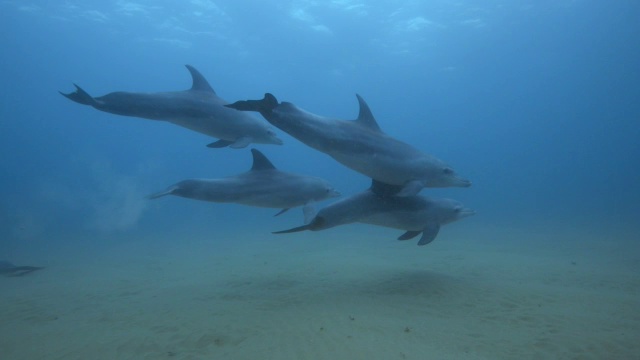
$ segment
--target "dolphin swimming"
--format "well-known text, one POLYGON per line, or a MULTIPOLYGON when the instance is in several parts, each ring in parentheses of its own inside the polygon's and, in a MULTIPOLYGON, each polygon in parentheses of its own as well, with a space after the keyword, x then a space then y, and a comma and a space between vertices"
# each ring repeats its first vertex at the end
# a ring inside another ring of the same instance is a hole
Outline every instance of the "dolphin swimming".
POLYGON ((0 274, 10 276, 22 276, 35 271, 43 269, 43 267, 27 266, 17 266, 10 262, 2 260, 0 263, 0 274))
POLYGON ((252 148, 253 164, 250 170, 239 175, 218 179, 190 179, 179 182, 158 193, 148 196, 153 199, 167 195, 174 195, 192 199, 214 202, 227 203, 235 203, 258 207, 277 208, 283 209, 276 216, 291 208, 304 205, 303 210, 308 221, 315 211, 314 202, 336 197, 341 195, 328 182, 320 178, 289 173, 278 170, 261 152, 252 148))
POLYGON ((226 101, 219 97, 201 73, 190 65, 186 66, 192 77, 192 87, 184 91, 149 93, 115 92, 102 96, 94 98, 75 83, 76 91, 71 93, 60 93, 72 101, 85 105, 89 105, 99 110, 113 114, 165 121, 220 139, 207 146, 217 148, 228 146, 232 148, 243 148, 252 143, 271 144, 282 145, 282 141, 270 126, 262 120, 238 111, 225 107, 226 101))
POLYGON ((406 231, 397 240, 408 240, 422 234, 418 244, 422 246, 430 243, 436 238, 441 226, 475 214, 473 210, 464 207, 460 202, 449 199, 435 199, 418 195, 401 197, 393 195, 400 190, 400 185, 395 187, 380 183, 374 180, 370 189, 330 204, 319 211, 307 225, 273 233, 278 234, 296 232, 307 230, 316 231, 352 223, 363 223, 404 230, 406 231))
POLYGON ((239 101, 225 106, 244 111, 257 111, 270 123, 307 145, 332 157, 339 162, 349 168, 381 182, 393 185, 399 185, 403 187, 397 196, 409 196, 417 194, 425 187, 467 187, 471 185, 470 181, 457 175, 453 169, 442 161, 386 134, 379 127, 369 107, 362 97, 356 95, 360 106, 359 115, 354 121, 327 118, 307 112, 291 103, 279 101, 268 92, 262 100, 253 100, 239 101))

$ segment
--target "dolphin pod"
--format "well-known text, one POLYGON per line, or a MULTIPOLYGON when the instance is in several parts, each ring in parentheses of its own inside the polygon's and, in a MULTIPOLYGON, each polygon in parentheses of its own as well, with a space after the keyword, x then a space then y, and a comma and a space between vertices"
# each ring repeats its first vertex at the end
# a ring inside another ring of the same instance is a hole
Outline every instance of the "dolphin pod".
POLYGON ((186 66, 192 77, 192 87, 184 91, 149 93, 115 92, 102 96, 94 98, 79 86, 74 84, 76 91, 71 93, 60 93, 67 98, 77 103, 91 106, 102 111, 119 115, 166 121, 203 134, 221 139, 207 146, 215 148, 224 147, 243 148, 252 143, 281 145, 283 142, 265 122, 241 112, 230 109, 224 106, 228 102, 219 97, 201 73, 190 65, 186 66))
POLYGON ((418 245, 426 245, 434 240, 442 226, 472 215, 474 211, 451 199, 438 199, 417 195, 425 188, 471 186, 471 181, 457 174, 455 170, 445 162, 383 132, 365 100, 358 94, 359 112, 357 119, 345 120, 325 117, 308 112, 289 102, 279 102, 273 94, 266 93, 263 99, 237 101, 231 104, 220 98, 202 75, 192 66, 186 65, 192 77, 193 87, 184 91, 152 93, 115 92, 94 98, 76 84, 76 92, 60 94, 73 101, 113 114, 165 121, 220 139, 206 146, 214 148, 228 147, 243 148, 252 143, 281 145, 282 141, 268 124, 280 129, 304 144, 331 157, 348 168, 372 179, 371 188, 327 205, 317 213, 313 203, 338 196, 338 192, 324 179, 279 171, 259 150, 252 149, 253 167, 245 173, 218 179, 187 179, 170 186, 163 191, 150 195, 150 199, 171 195, 197 200, 221 203, 235 203, 258 207, 280 208, 278 215, 294 207, 303 206, 305 224, 291 229, 273 232, 277 234, 290 233, 308 230, 317 231, 352 223, 363 223, 404 230, 397 240, 408 240, 419 236, 418 245), (250 116, 247 112, 259 112, 266 122, 250 116))

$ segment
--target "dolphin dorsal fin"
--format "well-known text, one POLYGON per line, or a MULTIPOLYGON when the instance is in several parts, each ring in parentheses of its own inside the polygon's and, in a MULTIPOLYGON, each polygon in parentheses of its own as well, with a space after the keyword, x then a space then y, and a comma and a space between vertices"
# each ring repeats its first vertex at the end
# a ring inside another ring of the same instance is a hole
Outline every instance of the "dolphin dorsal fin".
POLYGON ((190 90, 195 91, 204 91, 211 92, 215 95, 215 92, 203 75, 196 69, 190 65, 185 65, 192 77, 192 86, 190 90))
POLYGON ((365 101, 360 95, 356 94, 359 104, 359 114, 356 122, 372 130, 380 132, 382 131, 379 126, 372 113, 369 107, 365 101))
POLYGON ((252 171, 276 169, 274 165, 266 158, 266 156, 256 149, 251 149, 251 150, 253 157, 253 164, 251 169, 252 171))

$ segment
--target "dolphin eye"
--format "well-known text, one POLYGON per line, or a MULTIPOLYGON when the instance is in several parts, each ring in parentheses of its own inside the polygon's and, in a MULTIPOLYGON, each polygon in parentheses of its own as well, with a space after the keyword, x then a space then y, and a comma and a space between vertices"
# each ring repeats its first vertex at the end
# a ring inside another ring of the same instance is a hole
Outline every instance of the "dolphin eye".
POLYGON ((443 169, 443 173, 447 175, 452 175, 454 173, 453 169, 447 167, 443 169))

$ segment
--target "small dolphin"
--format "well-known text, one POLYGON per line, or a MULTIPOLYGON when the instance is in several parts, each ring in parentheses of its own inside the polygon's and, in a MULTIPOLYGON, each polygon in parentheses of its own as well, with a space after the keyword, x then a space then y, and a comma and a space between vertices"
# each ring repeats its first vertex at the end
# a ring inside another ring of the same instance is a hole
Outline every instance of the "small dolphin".
POLYGON ((306 225, 286 230, 274 232, 276 234, 296 232, 307 230, 316 231, 357 222, 404 230, 406 231, 397 240, 409 240, 423 233, 417 244, 422 246, 430 243, 436 238, 441 226, 475 214, 473 210, 466 208, 459 202, 449 199, 435 199, 417 195, 402 197, 392 195, 399 191, 400 187, 380 183, 374 180, 370 189, 340 200, 325 207, 306 225))
POLYGON ((265 122, 241 112, 224 107, 227 102, 218 96, 202 74, 192 66, 186 65, 192 77, 193 83, 191 89, 183 91, 150 93, 113 92, 103 96, 94 98, 76 84, 76 91, 72 93, 60 93, 69 99, 80 104, 89 105, 99 110, 115 114, 169 122, 220 139, 207 146, 217 148, 228 146, 232 148, 243 148, 252 143, 272 144, 281 145, 283 142, 265 122))
POLYGON ((341 195, 328 182, 320 178, 289 173, 278 170, 261 152, 255 149, 251 149, 253 160, 252 168, 247 172, 234 176, 218 179, 192 179, 184 180, 169 187, 164 191, 148 196, 153 199, 167 195, 174 195, 192 199, 214 202, 227 203, 235 203, 258 207, 283 208, 276 216, 281 214, 293 207, 305 205, 303 209, 308 222, 315 212, 313 205, 314 201, 319 201, 341 195))
POLYGON ((43 269, 43 267, 25 266, 17 266, 12 263, 8 261, 0 261, 0 274, 8 276, 22 276, 35 271, 43 269))
POLYGON ((425 187, 467 187, 471 185, 470 181, 457 175, 453 169, 442 161, 388 135, 381 130, 368 106, 361 96, 356 95, 360 106, 358 118, 353 121, 326 118, 305 111, 288 102, 280 102, 271 94, 267 93, 262 100, 239 101, 225 106, 244 111, 259 111, 267 121, 309 146, 330 156, 347 167, 386 184, 399 185, 403 187, 397 196, 409 196, 417 194, 425 187))

